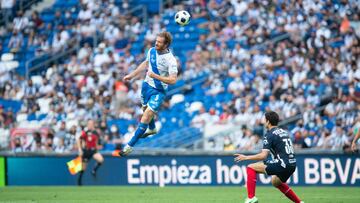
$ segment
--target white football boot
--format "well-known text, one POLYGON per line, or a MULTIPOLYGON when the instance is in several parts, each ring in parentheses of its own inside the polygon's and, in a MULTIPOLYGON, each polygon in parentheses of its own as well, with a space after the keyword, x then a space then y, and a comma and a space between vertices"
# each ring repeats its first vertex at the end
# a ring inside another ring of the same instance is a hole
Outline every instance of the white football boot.
POLYGON ((151 135, 159 133, 158 132, 156 128, 152 129, 150 129, 148 128, 145 133, 141 136, 141 138, 145 138, 151 135))
POLYGON ((254 196, 254 197, 250 199, 248 198, 246 198, 244 203, 258 203, 258 201, 257 197, 254 196))
POLYGON ((120 151, 119 155, 122 156, 126 156, 133 151, 133 148, 131 146, 127 145, 126 145, 122 151, 120 151))

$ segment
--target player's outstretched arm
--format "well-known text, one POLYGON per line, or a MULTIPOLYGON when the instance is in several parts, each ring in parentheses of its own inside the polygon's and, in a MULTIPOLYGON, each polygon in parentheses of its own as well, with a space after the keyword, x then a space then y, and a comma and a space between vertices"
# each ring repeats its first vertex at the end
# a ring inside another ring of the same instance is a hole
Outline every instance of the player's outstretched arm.
POLYGON ((357 141, 360 137, 360 128, 359 128, 352 142, 351 148, 353 152, 355 151, 357 147, 356 148, 357 141))
POLYGON ((258 161, 265 160, 267 157, 269 153, 269 150, 265 149, 263 149, 260 153, 253 155, 249 155, 249 156, 241 154, 235 154, 234 157, 235 155, 234 161, 237 162, 249 160, 254 160, 258 161))
POLYGON ((166 83, 167 84, 175 84, 177 80, 177 75, 163 76, 158 75, 151 71, 150 71, 146 74, 150 77, 161 81, 162 82, 166 83))
POLYGON ((123 78, 125 81, 129 81, 135 77, 144 70, 145 70, 148 65, 148 61, 144 60, 146 61, 144 61, 131 73, 127 75, 123 78))

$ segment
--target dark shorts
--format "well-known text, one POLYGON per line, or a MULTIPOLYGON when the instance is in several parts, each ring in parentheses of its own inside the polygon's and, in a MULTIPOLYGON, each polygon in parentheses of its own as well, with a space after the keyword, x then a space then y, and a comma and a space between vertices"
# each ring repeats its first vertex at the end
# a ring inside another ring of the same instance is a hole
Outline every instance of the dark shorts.
POLYGON ((83 153, 82 160, 84 162, 88 162, 90 159, 91 161, 91 159, 96 152, 97 154, 97 150, 93 149, 83 149, 83 153))
POLYGON ((294 172, 296 168, 296 164, 292 164, 290 165, 288 164, 283 167, 280 162, 274 163, 270 163, 265 163, 266 167, 267 166, 265 170, 267 175, 275 175, 280 178, 280 180, 285 183, 294 172))

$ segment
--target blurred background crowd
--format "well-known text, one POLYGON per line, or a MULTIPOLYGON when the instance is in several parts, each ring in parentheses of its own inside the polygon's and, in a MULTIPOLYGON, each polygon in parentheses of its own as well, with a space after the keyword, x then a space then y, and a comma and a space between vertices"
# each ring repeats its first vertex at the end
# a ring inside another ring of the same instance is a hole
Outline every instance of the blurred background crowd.
POLYGON ((246 0, 201 0, 177 1, 165 4, 161 15, 147 11, 148 17, 130 11, 138 5, 130 0, 79 0, 57 1, 48 9, 41 11, 27 11, 28 15, 24 15, 24 11, 11 9, 10 1, 2 0, 1 6, 6 22, 1 29, 0 53, 3 59, 12 55, 15 60, 20 61, 19 67, 9 70, 3 67, 0 71, 0 144, 3 149, 18 152, 53 152, 63 153, 76 151, 75 140, 89 119, 94 119, 101 136, 100 146, 102 150, 107 151, 119 148, 131 138, 140 115, 140 92, 143 78, 138 78, 128 83, 122 82, 122 77, 135 69, 153 43, 157 33, 166 29, 173 34, 174 40, 172 49, 178 60, 180 81, 171 89, 156 124, 161 129, 159 134, 140 144, 143 148, 149 146, 163 135, 180 143, 179 145, 164 145, 163 148, 175 148, 183 145, 210 150, 258 150, 262 148, 261 140, 264 130, 261 120, 265 111, 272 110, 279 113, 284 127, 290 131, 296 149, 348 150, 351 142, 360 125, 360 2, 356 0, 276 0, 268 1, 246 0), (50 63, 44 68, 35 71, 26 77, 23 61, 59 54, 71 49, 76 43, 79 47, 76 52, 71 52, 62 60, 50 63), (173 21, 174 12, 182 9, 188 10, 193 17, 187 27, 179 27, 173 21), (191 132, 197 132, 188 141, 179 133, 182 129, 191 132), (222 129, 217 133, 208 133, 217 129, 222 129))

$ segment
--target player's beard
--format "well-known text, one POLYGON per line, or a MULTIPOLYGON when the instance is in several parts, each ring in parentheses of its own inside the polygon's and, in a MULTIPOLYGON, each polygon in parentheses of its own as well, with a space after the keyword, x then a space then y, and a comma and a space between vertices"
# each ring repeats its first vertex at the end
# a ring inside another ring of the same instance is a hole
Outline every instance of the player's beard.
POLYGON ((159 46, 160 45, 155 45, 156 50, 160 52, 162 52, 166 50, 166 46, 165 45, 159 46))

